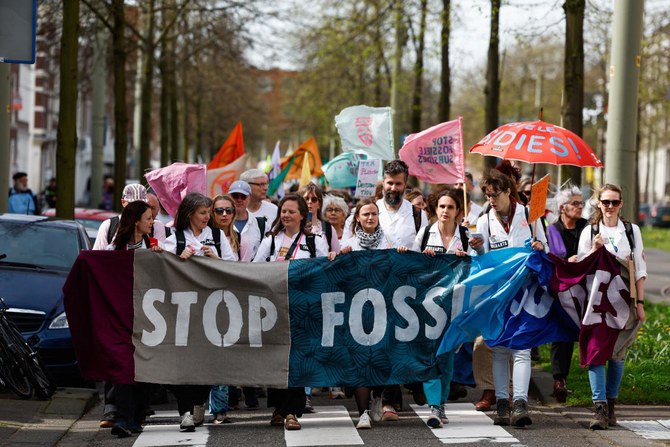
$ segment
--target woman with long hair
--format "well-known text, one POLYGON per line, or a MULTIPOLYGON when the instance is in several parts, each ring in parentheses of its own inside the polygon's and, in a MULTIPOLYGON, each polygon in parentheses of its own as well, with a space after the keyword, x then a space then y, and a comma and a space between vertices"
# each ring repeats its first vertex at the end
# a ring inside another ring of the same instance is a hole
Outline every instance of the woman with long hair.
POLYGON ((218 195, 212 201, 209 225, 212 228, 218 228, 224 233, 230 245, 236 260, 247 262, 251 262, 251 248, 245 237, 239 234, 234 225, 236 210, 234 203, 231 197, 226 195, 218 195))
MULTIPOLYGON (((634 280, 637 297, 635 305, 637 319, 643 322, 645 318, 644 305, 644 283, 647 276, 646 263, 643 253, 644 247, 639 227, 626 221, 620 214, 623 203, 622 191, 619 185, 605 184, 597 193, 598 200, 597 207, 588 225, 582 230, 578 247, 578 260, 582 260, 602 247, 622 261, 632 261, 634 266, 634 280)), ((590 429, 606 429, 617 424, 614 410, 621 380, 623 376, 625 359, 625 354, 618 358, 612 358, 607 361, 607 372, 604 364, 590 365, 588 371, 595 411, 595 417, 590 423, 590 429)), ((612 332, 611 337, 616 337, 618 333, 612 332)))
POLYGON ((132 250, 141 248, 150 249, 154 251, 162 251, 157 239, 149 237, 154 221, 151 208, 145 201, 135 201, 128 204, 124 209, 121 215, 117 232, 112 242, 107 248, 113 250, 132 250))
MULTIPOLYGON (((308 206, 302 196, 294 193, 288 193, 279 203, 278 214, 267 237, 261 242, 253 262, 272 262, 319 257, 328 255, 328 246, 323 238, 313 235, 308 227, 308 206)), ((270 424, 274 426, 283 426, 288 430, 301 430, 301 425, 297 419, 304 413, 306 402, 305 387, 290 387, 286 389, 268 388, 267 405, 274 408, 270 424)))
POLYGON ((308 208, 308 216, 311 215, 311 220, 308 219, 308 226, 312 234, 321 236, 328 244, 329 251, 336 252, 340 249, 339 239, 337 233, 329 222, 324 220, 322 216, 323 194, 322 189, 313 183, 308 183, 299 190, 299 195, 301 195, 307 204, 308 208))

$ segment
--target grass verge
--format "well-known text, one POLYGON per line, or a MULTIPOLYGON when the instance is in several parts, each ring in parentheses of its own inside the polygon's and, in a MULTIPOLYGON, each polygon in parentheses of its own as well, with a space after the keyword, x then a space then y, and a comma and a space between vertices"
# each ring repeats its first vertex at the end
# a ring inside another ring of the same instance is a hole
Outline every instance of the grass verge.
MULTIPOLYGON (((619 402, 629 404, 647 404, 670 405, 670 305, 645 303, 646 320, 638 334, 636 342, 628 349, 623 379, 619 391, 619 402)), ((582 369, 580 365, 578 344, 576 341, 569 375, 567 379, 568 388, 574 392, 568 397, 566 405, 583 406, 592 406, 591 393, 587 368, 582 369)), ((551 373, 550 354, 550 343, 540 347, 541 355, 541 361, 535 363, 551 373)))
POLYGON ((670 251, 670 229, 666 228, 661 228, 641 227, 641 232, 643 243, 645 248, 653 248, 668 251, 670 251))

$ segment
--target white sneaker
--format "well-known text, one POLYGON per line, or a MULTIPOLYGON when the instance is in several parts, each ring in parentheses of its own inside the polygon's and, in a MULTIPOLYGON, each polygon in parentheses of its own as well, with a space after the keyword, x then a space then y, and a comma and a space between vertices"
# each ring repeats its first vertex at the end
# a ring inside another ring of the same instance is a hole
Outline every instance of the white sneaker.
POLYGON ((356 428, 359 429, 371 429, 371 423, 370 419, 369 410, 365 410, 363 414, 360 415, 358 424, 357 424, 356 428))
POLYGON ((449 421, 446 415, 446 404, 442 404, 439 408, 440 412, 440 418, 442 423, 445 424, 449 423, 449 421))
POLYGON ((372 401, 369 413, 370 417, 373 422, 380 422, 382 418, 383 414, 383 410, 382 401, 381 397, 375 397, 372 401))
POLYGON ((194 405, 194 411, 192 419, 195 426, 199 426, 203 424, 204 420, 205 408, 205 404, 201 404, 203 405, 194 405))
POLYGON ((195 431, 195 424, 194 426, 193 418, 190 412, 186 412, 181 418, 180 427, 180 431, 187 432, 191 432, 195 431))
POLYGON ((427 426, 431 427, 432 428, 441 428, 442 426, 442 422, 440 416, 440 411, 441 413, 440 407, 435 406, 431 406, 431 414, 428 418, 426 422, 427 426))

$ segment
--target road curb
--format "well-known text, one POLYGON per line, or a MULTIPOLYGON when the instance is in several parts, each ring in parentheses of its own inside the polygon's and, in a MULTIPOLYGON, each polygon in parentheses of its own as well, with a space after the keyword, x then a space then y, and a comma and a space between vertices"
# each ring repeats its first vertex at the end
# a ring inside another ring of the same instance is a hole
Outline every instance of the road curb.
POLYGON ((7 440, 10 445, 26 445, 53 446, 64 436, 73 424, 95 405, 99 398, 97 390, 80 388, 59 388, 49 401, 43 401, 44 405, 38 405, 32 417, 28 423, 24 424, 7 440))

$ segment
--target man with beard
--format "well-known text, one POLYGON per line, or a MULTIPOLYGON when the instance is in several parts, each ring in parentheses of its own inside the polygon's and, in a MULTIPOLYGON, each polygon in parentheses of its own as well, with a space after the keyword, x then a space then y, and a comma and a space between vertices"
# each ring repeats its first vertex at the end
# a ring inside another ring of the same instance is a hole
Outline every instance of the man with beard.
POLYGON ((18 172, 11 177, 14 181, 14 187, 9 189, 8 213, 25 214, 39 214, 39 207, 37 206, 36 195, 27 187, 27 174, 24 172, 18 172))

